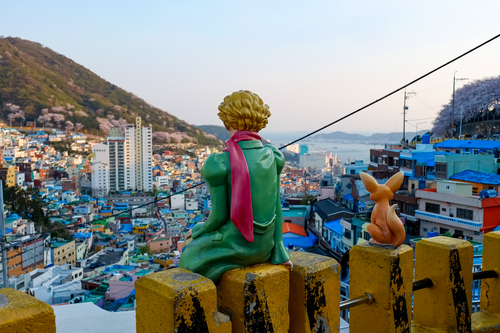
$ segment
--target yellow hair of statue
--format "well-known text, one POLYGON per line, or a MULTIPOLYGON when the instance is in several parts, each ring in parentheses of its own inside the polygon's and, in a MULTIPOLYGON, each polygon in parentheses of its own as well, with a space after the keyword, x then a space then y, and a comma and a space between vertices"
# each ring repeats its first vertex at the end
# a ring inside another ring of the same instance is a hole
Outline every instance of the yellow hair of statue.
POLYGON ((247 90, 240 90, 225 97, 223 102, 218 107, 219 111, 218 115, 228 130, 232 127, 237 130, 242 130, 254 132, 258 132, 267 126, 268 119, 271 115, 268 105, 264 104, 262 100, 258 95, 247 90))

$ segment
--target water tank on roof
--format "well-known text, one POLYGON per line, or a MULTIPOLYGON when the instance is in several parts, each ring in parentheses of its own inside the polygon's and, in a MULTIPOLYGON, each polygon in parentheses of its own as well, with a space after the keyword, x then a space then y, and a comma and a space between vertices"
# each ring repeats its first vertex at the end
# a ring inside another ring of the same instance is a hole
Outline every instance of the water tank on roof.
POLYGON ((483 190, 479 192, 480 199, 481 198, 488 198, 497 197, 497 192, 494 190, 483 190))
POLYGON ((425 133, 422 137, 422 144, 429 144, 430 142, 430 135, 426 134, 425 133))

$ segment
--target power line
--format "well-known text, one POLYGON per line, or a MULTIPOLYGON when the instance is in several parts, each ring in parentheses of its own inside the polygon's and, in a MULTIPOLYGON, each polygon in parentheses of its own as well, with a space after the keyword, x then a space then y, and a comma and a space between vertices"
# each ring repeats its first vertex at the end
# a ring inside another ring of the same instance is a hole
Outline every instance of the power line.
MULTIPOLYGON (((389 97, 415 83, 423 79, 441 69, 480 48, 496 39, 500 37, 500 34, 495 36, 480 44, 466 52, 441 65, 404 85, 373 101, 341 117, 336 120, 293 141, 279 148, 281 150, 293 144, 303 140, 335 124, 354 115, 367 108, 389 97)), ((138 206, 135 208, 117 213, 105 218, 95 220, 92 222, 103 221, 111 217, 115 217, 125 213, 131 212, 136 209, 156 203, 167 199, 174 195, 182 193, 188 190, 199 186, 206 183, 203 181, 199 183, 177 192, 169 195, 160 199, 156 199, 152 202, 138 206)), ((49 232, 63 229, 61 228, 45 231, 49 232)))
POLYGON ((280 150, 290 145, 300 141, 329 127, 357 113, 379 102, 396 93, 417 82, 450 64, 454 62, 485 45, 498 38, 500 34, 499 34, 464 53, 453 59, 434 69, 412 81, 395 90, 372 102, 344 116, 298 139, 280 148, 280 150))

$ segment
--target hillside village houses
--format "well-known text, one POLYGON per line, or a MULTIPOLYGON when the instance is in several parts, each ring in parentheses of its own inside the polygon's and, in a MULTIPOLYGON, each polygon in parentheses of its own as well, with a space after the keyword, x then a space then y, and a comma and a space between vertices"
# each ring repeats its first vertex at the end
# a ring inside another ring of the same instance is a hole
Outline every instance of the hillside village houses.
MULTIPOLYGON (((212 209, 209 187, 196 185, 202 181, 200 171, 209 154, 221 151, 213 147, 184 148, 171 151, 152 144, 151 126, 143 127, 139 118, 134 124, 112 129, 104 142, 88 141, 83 134, 76 136, 52 130, 24 134, 14 129, 0 128, 0 177, 8 186, 35 187, 51 226, 42 230, 39 224, 6 207, 7 256, 9 285, 19 290, 28 290, 36 297, 50 304, 89 302, 110 311, 134 310, 134 281, 153 272, 175 266, 181 253, 185 233, 197 223, 205 221, 212 209), (69 141, 73 153, 55 149, 55 143, 69 141)), ((387 144, 384 149, 369 149, 370 162, 356 161, 342 164, 334 155, 310 155, 306 145, 293 146, 287 153, 301 155, 303 164, 287 161, 280 176, 285 246, 291 251, 303 250, 339 258, 347 250, 370 239, 367 229, 374 204, 359 177, 360 170, 370 173, 381 183, 397 172, 404 171, 405 180, 393 200, 407 231, 407 244, 440 234, 460 234, 466 239, 480 244, 485 233, 499 228, 500 200, 496 195, 500 181, 496 147, 481 150, 480 144, 462 145, 449 139, 438 144, 420 144, 410 148, 397 144, 387 144)))

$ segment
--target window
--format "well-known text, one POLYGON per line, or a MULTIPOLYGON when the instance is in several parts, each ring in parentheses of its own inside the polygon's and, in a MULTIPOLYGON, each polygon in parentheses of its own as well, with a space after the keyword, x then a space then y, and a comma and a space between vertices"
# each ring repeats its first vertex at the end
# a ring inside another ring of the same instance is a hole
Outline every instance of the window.
POLYGON ((344 237, 348 239, 351 239, 351 230, 345 229, 344 230, 344 237))
POLYGON ((439 234, 441 234, 441 235, 446 233, 450 230, 449 229, 440 227, 440 231, 439 234))
POLYGON ((425 210, 428 212, 430 212, 438 214, 440 213, 440 206, 439 204, 427 203, 425 205, 425 210))
POLYGON ((444 208, 440 209, 444 212, 446 212, 446 208, 444 208))
POLYGON ((455 234, 460 235, 464 236, 463 235, 463 230, 455 229, 455 234))
POLYGON ((477 187, 473 187, 472 190, 473 194, 477 194, 478 192, 478 188, 477 187))
POLYGON ((450 188, 450 185, 446 185, 445 188, 447 190, 451 189, 450 188))
POLYGON ((364 233, 364 237, 363 238, 368 241, 370 240, 371 236, 368 232, 365 231, 364 233))
POLYGON ((457 208, 457 217, 459 218, 471 220, 473 219, 473 212, 472 210, 457 208))
POLYGON ((423 228, 423 231, 426 232, 429 230, 427 228, 423 228))

